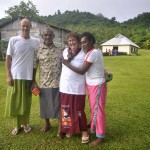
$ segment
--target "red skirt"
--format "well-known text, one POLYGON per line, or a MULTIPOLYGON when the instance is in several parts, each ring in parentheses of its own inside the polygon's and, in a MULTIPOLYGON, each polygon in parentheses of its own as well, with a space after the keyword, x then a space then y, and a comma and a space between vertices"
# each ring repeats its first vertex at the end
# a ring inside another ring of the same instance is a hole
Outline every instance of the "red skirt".
POLYGON ((80 131, 87 131, 87 120, 86 115, 84 110, 85 106, 85 95, 73 95, 69 94, 61 93, 61 132, 72 135, 80 133, 80 131))

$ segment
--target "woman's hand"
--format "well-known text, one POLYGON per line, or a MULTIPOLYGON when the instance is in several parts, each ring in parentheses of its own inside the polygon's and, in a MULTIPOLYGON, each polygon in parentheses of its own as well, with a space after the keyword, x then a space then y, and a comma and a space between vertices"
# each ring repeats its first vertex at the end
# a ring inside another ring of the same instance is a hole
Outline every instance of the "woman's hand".
POLYGON ((67 66, 70 64, 69 60, 65 59, 62 59, 62 63, 67 66))

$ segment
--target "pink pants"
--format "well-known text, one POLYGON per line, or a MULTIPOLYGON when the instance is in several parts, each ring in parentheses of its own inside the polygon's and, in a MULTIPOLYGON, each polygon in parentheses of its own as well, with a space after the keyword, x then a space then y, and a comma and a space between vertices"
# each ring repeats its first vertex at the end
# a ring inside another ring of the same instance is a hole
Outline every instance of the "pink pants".
POLYGON ((90 125, 91 132, 96 132, 96 137, 100 138, 104 138, 105 137, 106 123, 105 108, 106 97, 107 91, 106 82, 104 82, 101 86, 97 85, 95 86, 87 85, 88 94, 90 110, 91 114, 90 121, 91 127, 90 125))

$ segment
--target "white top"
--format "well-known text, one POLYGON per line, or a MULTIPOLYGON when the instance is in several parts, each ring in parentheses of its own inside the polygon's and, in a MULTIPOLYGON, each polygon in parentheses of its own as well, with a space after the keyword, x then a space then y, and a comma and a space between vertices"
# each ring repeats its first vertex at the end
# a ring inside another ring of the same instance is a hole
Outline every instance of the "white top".
MULTIPOLYGON (((85 83, 86 85, 85 80, 85 75, 81 75, 77 73, 76 73, 67 67, 68 66, 62 65, 62 69, 60 81, 60 92, 68 94, 83 95, 85 95, 86 92, 85 83)), ((84 60, 85 54, 82 50, 74 57, 75 58, 71 61, 71 65, 72 65, 78 68, 81 68, 84 60)), ((63 55, 64 59, 67 59, 68 52, 68 48, 67 48, 63 51, 63 55)))
POLYGON ((92 63, 90 67, 86 73, 86 83, 89 85, 99 85, 103 83, 104 81, 105 83, 104 68, 103 57, 102 52, 98 49, 94 49, 90 51, 86 54, 84 62, 85 61, 92 63))
POLYGON ((34 38, 26 39, 25 39, 20 36, 15 36, 17 37, 12 37, 9 41, 9 42, 7 50, 7 55, 13 56, 12 57, 11 71, 13 79, 19 79, 32 80, 33 70, 33 65, 34 51, 38 48, 39 44, 38 40, 34 38))

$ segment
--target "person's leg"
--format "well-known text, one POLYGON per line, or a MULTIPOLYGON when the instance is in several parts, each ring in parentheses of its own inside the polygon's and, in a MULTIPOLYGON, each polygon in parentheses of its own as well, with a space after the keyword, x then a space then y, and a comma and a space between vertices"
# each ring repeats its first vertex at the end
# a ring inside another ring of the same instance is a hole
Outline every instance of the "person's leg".
POLYGON ((20 131, 21 128, 19 127, 21 126, 20 121, 18 116, 14 116, 16 117, 13 117, 13 123, 14 129, 12 131, 13 136, 14 135, 18 135, 20 131))
POLYGON ((61 119, 58 119, 58 128, 57 137, 61 139, 64 137, 65 133, 62 133, 61 130, 61 119))
POLYGON ((105 133, 106 127, 106 123, 105 108, 106 96, 107 92, 107 88, 105 83, 103 83, 101 87, 100 97, 99 100, 98 105, 98 109, 96 119, 96 135, 97 139, 89 144, 92 146, 96 146, 104 143, 105 133))
POLYGON ((94 121, 93 122, 94 118, 94 113, 96 101, 97 93, 97 88, 98 87, 94 86, 87 85, 88 95, 89 104, 90 110, 90 121, 89 126, 90 124, 90 129, 92 133, 95 132, 95 128, 94 121))
POLYGON ((20 123, 19 118, 20 117, 17 116, 13 117, 13 126, 18 129, 20 128, 20 123))
POLYGON ((75 99, 76 103, 76 107, 78 115, 78 121, 80 130, 82 133, 82 143, 88 143, 89 141, 89 136, 87 130, 88 130, 87 125, 87 120, 86 115, 84 110, 85 108, 85 95, 78 95, 74 98, 77 98, 75 99))
POLYGON ((29 133, 31 131, 31 127, 28 125, 29 121, 29 115, 19 115, 15 117, 13 117, 13 123, 15 128, 14 129, 12 132, 13 136, 14 135, 20 134, 19 133, 22 127, 24 131, 24 132, 29 133))
POLYGON ((23 115, 19 116, 19 118, 21 126, 24 130, 24 132, 29 133, 31 131, 31 127, 29 125, 29 114, 25 114, 27 115, 23 115))
POLYGON ((41 133, 43 133, 47 132, 50 128, 51 127, 50 120, 49 119, 45 119, 45 125, 41 128, 40 132, 41 130, 41 133))
POLYGON ((74 134, 80 133, 79 120, 76 106, 76 102, 75 97, 76 95, 67 94, 61 93, 61 132, 66 134, 68 138, 74 134))
POLYGON ((52 99, 53 99, 52 94, 52 88, 40 88, 40 93, 41 91, 40 98, 40 117, 45 120, 45 122, 44 126, 40 129, 41 133, 45 133, 46 132, 51 128, 50 119, 50 118, 54 118, 53 113, 54 112, 53 109, 54 109, 53 104, 54 106, 52 99))
POLYGON ((29 125, 29 120, 30 114, 31 104, 32 96, 31 89, 31 85, 32 81, 30 80, 22 80, 20 84, 22 85, 20 85, 22 89, 21 93, 22 91, 22 98, 24 110, 22 111, 23 113, 24 114, 19 116, 19 120, 21 121, 21 126, 24 130, 24 132, 29 133, 31 131, 31 127, 29 125))

